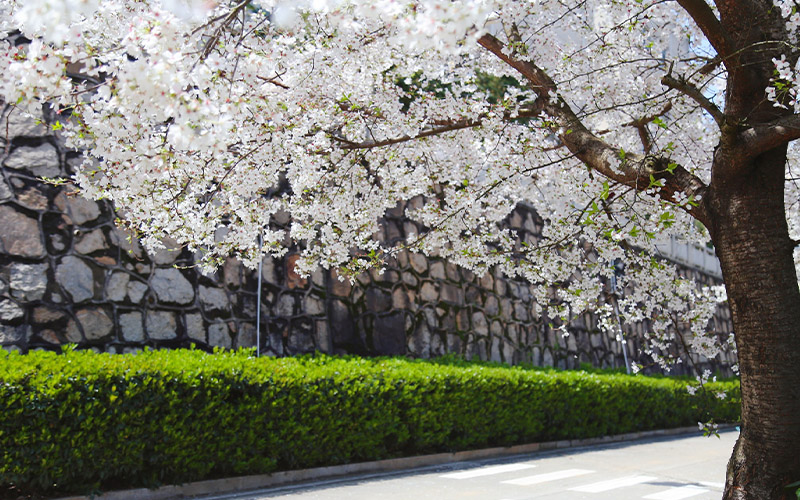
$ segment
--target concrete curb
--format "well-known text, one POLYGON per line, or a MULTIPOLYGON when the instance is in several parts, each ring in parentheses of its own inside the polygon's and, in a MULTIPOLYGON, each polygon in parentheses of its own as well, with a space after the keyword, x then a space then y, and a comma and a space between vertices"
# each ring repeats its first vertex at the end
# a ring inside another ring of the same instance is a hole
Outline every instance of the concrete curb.
MULTIPOLYGON (((694 433, 698 433, 698 428, 695 426, 679 428, 638 432, 595 438, 553 441, 502 447, 418 456, 288 471, 194 482, 181 485, 170 485, 152 489, 143 488, 108 492, 97 496, 80 496, 64 497, 54 500, 173 500, 206 495, 231 494, 286 485, 305 481, 327 479, 349 475, 390 472, 471 460, 486 459, 526 454, 543 451, 609 444, 648 438, 694 433)), ((734 428, 735 424, 724 424, 719 426, 720 430, 734 428)))

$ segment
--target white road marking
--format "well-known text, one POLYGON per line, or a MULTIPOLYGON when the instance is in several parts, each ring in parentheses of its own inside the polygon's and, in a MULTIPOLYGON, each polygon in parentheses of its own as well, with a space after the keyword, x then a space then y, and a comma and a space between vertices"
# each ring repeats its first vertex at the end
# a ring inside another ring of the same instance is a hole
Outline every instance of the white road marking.
POLYGON ((465 479, 492 475, 534 468, 536 465, 524 464, 508 464, 504 465, 490 466, 472 470, 447 474, 440 476, 441 478, 460 479, 465 479))
POLYGON ((525 486, 536 484, 578 476, 595 472, 591 470, 577 469, 569 469, 560 471, 535 475, 507 481, 503 481, 504 484, 509 484, 525 486))
POLYGON ((572 491, 595 493, 607 491, 614 489, 638 484, 657 479, 656 477, 648 476, 627 476, 620 478, 598 482, 570 489, 572 491))
POLYGON ((685 486, 672 488, 656 493, 645 496, 642 498, 652 500, 680 500, 692 497, 709 491, 707 489, 692 485, 687 485, 685 486))

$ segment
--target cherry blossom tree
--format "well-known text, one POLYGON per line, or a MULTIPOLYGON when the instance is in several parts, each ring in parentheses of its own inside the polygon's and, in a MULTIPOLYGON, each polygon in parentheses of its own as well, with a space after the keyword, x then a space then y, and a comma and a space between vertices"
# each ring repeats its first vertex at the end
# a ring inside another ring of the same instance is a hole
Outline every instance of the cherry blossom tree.
POLYGON ((725 340, 705 331, 717 301, 727 299, 732 312, 743 394, 743 429, 728 466, 725 499, 783 498, 800 475, 800 297, 797 280, 798 196, 796 139, 800 137, 800 112, 797 38, 800 19, 794 0, 541 0, 503 2, 492 0, 322 0, 291 2, 264 0, 0 0, 1 22, 7 40, 0 49, 2 98, 25 110, 45 103, 57 112, 53 127, 87 157, 75 180, 87 196, 111 199, 126 218, 121 222, 154 248, 165 234, 198 253, 202 265, 210 270, 231 253, 253 266, 266 254, 282 255, 288 241, 302 247, 301 272, 323 265, 349 278, 405 250, 435 253, 479 273, 494 265, 509 275, 560 288, 538 287, 542 313, 567 321, 590 308, 611 328, 611 307, 598 299, 619 258, 628 263, 622 285, 633 285, 635 291, 619 303, 626 321, 649 321, 649 353, 668 366, 669 344, 678 338, 697 352, 711 357, 725 340), (712 243, 721 262, 725 291, 701 287, 679 276, 673 266, 658 258, 656 244, 671 236, 702 245, 712 243), (375 237, 382 215, 400 201, 423 197, 425 203, 405 214, 428 229, 393 248, 375 237), (533 205, 547 223, 539 240, 521 241, 500 223, 521 200, 533 205), (270 224, 279 212, 292 215, 287 231, 270 224))

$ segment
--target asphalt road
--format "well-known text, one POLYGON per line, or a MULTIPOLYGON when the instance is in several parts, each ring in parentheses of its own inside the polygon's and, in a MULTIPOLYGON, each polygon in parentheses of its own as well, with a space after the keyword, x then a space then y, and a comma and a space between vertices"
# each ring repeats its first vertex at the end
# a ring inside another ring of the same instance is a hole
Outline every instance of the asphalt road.
POLYGON ((208 496, 202 500, 263 500, 267 499, 296 500, 525 500, 533 499, 568 500, 588 499, 603 500, 647 499, 652 500, 708 500, 721 498, 727 461, 739 432, 734 430, 720 432, 720 438, 696 435, 649 439, 632 442, 538 453, 494 460, 463 462, 416 469, 397 473, 363 475, 288 486, 236 495, 208 496))

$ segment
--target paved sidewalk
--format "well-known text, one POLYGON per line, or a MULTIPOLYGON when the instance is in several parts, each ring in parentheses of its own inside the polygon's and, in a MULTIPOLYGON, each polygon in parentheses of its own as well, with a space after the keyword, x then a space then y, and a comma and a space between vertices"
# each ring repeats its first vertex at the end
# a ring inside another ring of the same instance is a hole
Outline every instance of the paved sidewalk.
MULTIPOLYGON (((604 449, 610 445, 612 449, 633 446, 638 442, 670 440, 669 436, 680 436, 672 440, 684 438, 696 438, 709 442, 718 440, 698 437, 697 427, 640 432, 596 438, 536 443, 514 446, 410 457, 273 473, 267 474, 201 481, 180 485, 169 485, 152 490, 144 488, 109 492, 93 497, 79 496, 63 498, 59 500, 167 500, 193 498, 248 498, 271 498, 254 496, 248 492, 260 491, 265 492, 293 491, 311 485, 331 485, 349 481, 355 478, 389 478, 399 474, 405 476, 436 467, 443 469, 472 466, 486 462, 496 462, 554 455, 548 450, 559 450, 562 454, 567 453, 604 449)), ((730 442, 722 445, 723 466, 718 469, 724 471, 724 464, 733 447, 734 436, 730 442)), ((722 432, 726 439, 733 426, 726 425, 722 432)), ((553 471, 556 476, 565 472, 553 471)), ((437 500, 446 500, 437 496, 437 500)))
POLYGON ((720 432, 720 438, 695 435, 649 438, 640 441, 522 455, 511 458, 474 461, 428 467, 402 472, 362 475, 306 483, 238 494, 203 496, 201 500, 264 500, 276 498, 283 500, 455 500, 463 499, 498 500, 576 500, 583 499, 606 500, 642 499, 653 500, 705 500, 720 499, 723 489, 726 464, 738 434, 734 429, 720 432))

